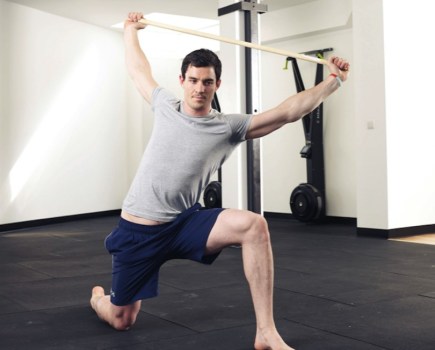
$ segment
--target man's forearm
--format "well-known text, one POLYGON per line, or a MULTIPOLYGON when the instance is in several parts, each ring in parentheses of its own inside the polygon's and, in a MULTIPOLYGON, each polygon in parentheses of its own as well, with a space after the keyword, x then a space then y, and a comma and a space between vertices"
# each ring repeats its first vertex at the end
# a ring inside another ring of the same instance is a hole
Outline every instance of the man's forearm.
POLYGON ((309 89, 290 97, 281 104, 278 108, 281 109, 286 117, 286 123, 295 122, 312 111, 317 107, 329 96, 340 87, 340 83, 338 81, 333 75, 329 75, 326 79, 317 85, 309 89))

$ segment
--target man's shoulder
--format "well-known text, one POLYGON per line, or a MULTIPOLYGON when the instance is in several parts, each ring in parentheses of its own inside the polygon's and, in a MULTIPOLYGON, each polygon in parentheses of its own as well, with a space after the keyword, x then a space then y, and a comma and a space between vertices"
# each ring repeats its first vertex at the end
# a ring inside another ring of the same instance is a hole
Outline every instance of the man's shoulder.
POLYGON ((174 107, 175 109, 180 103, 180 99, 175 96, 171 91, 163 87, 159 86, 158 85, 153 92, 152 99, 152 103, 154 108, 159 106, 166 105, 170 105, 174 107))

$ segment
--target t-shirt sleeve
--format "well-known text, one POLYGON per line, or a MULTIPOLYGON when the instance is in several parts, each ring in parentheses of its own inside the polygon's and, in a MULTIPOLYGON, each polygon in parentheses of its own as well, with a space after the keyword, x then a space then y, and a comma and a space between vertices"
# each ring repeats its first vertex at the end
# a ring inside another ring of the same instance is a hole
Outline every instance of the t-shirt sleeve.
POLYGON ((250 126, 252 118, 252 114, 227 114, 228 121, 232 132, 231 143, 238 143, 246 140, 246 135, 250 126))
POLYGON ((176 104, 178 102, 179 104, 179 99, 178 99, 168 90, 162 87, 158 87, 156 88, 155 88, 152 94, 152 103, 151 105, 153 113, 157 107, 168 103, 172 105, 176 104))

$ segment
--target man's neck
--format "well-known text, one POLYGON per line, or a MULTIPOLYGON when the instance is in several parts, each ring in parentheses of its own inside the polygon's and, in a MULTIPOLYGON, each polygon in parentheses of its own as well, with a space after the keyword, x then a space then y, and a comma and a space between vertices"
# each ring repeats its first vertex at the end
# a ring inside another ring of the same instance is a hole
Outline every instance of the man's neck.
POLYGON ((198 109, 198 110, 191 108, 184 100, 182 104, 182 109, 183 113, 192 117, 199 117, 206 116, 210 113, 211 109, 211 105, 207 108, 198 109))

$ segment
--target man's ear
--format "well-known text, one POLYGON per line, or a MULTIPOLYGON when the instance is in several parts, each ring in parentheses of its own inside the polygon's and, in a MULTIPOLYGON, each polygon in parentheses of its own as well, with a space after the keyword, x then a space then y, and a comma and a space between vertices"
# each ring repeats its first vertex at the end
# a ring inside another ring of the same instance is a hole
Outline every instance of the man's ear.
POLYGON ((184 82, 184 79, 181 73, 179 76, 179 81, 181 86, 182 86, 184 82))
POLYGON ((216 90, 218 90, 221 84, 221 80, 218 80, 216 83, 216 90))

